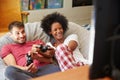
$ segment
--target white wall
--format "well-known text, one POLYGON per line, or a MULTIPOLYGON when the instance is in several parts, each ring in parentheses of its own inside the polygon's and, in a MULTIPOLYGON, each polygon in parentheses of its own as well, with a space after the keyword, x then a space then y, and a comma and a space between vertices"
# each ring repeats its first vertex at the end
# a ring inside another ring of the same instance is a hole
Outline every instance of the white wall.
POLYGON ((72 4, 72 0, 62 0, 64 1, 63 5, 64 3, 63 8, 53 9, 45 9, 37 10, 33 10, 27 11, 31 14, 28 16, 28 22, 32 22, 39 21, 46 15, 48 14, 56 11, 59 12, 65 16, 66 16, 69 21, 72 21, 81 25, 90 23, 91 22, 90 19, 91 21, 91 16, 92 6, 86 6, 74 7, 73 9, 72 4))

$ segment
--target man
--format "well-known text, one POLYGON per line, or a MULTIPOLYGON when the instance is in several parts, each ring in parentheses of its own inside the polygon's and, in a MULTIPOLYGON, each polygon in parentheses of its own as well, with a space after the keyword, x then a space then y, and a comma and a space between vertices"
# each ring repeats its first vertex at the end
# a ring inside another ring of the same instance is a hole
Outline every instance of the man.
POLYGON ((18 21, 13 21, 15 22, 10 23, 8 29, 9 27, 9 30, 11 34, 11 36, 10 36, 14 41, 16 43, 10 44, 8 44, 4 46, 3 47, 1 51, 1 57, 2 57, 4 61, 8 66, 6 70, 5 75, 8 79, 13 80, 27 80, 31 78, 44 75, 55 72, 60 71, 59 67, 57 66, 59 65, 53 64, 52 65, 53 60, 52 60, 54 53, 55 52, 53 48, 47 47, 46 49, 48 50, 43 50, 41 46, 45 46, 45 44, 42 40, 30 41, 26 42, 26 36, 24 28, 24 24, 23 23, 18 21))

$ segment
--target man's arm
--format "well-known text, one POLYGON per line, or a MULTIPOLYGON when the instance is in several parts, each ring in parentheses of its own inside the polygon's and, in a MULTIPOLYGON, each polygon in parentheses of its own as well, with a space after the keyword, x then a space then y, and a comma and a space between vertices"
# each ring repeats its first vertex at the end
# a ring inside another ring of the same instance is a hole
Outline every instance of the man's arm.
POLYGON ((24 67, 17 65, 14 57, 12 54, 8 54, 7 56, 3 58, 3 59, 6 64, 6 65, 10 66, 9 65, 19 68, 23 70, 27 70, 29 68, 25 67, 24 67))
POLYGON ((31 51, 30 49, 30 53, 32 56, 36 53, 37 54, 39 54, 46 58, 52 58, 53 57, 55 52, 54 48, 50 47, 49 48, 47 51, 43 52, 40 50, 39 45, 34 44, 32 47, 31 51))
POLYGON ((43 53, 42 52, 38 53, 40 52, 36 53, 34 53, 30 51, 29 50, 28 54, 31 55, 32 59, 36 59, 40 61, 38 62, 45 62, 52 63, 53 61, 53 59, 54 51, 47 51, 43 53))
POLYGON ((40 54, 45 57, 48 58, 52 58, 54 56, 55 52, 55 50, 53 48, 49 47, 49 49, 45 52, 41 52, 40 50, 40 54))

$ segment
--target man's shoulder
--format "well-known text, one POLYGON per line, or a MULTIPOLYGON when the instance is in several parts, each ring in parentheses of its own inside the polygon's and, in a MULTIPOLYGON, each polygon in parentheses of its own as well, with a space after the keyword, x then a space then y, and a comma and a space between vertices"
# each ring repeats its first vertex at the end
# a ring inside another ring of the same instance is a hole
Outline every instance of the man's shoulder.
POLYGON ((12 43, 7 43, 9 44, 5 44, 3 47, 3 48, 10 47, 14 44, 12 43))
POLYGON ((44 44, 44 42, 40 39, 36 39, 38 40, 27 41, 27 44, 31 43, 34 44, 40 44, 40 43, 44 44))

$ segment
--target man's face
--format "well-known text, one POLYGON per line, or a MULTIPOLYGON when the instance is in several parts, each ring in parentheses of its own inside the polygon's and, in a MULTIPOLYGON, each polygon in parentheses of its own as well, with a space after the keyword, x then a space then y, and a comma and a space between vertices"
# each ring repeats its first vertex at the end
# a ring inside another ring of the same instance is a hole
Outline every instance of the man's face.
POLYGON ((13 29, 11 31, 11 35, 13 39, 16 43, 24 43, 26 40, 26 36, 25 32, 24 27, 19 28, 17 27, 13 27, 13 29))

